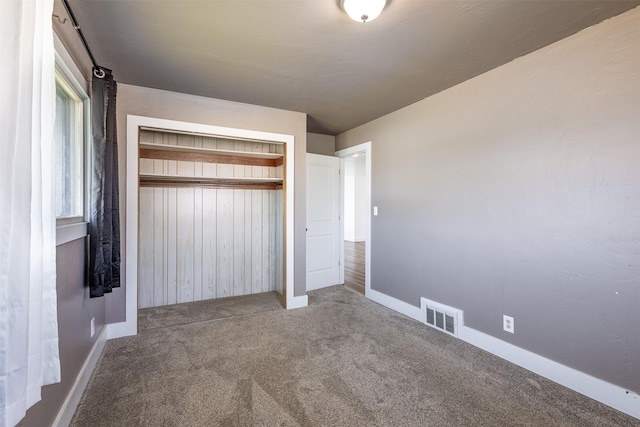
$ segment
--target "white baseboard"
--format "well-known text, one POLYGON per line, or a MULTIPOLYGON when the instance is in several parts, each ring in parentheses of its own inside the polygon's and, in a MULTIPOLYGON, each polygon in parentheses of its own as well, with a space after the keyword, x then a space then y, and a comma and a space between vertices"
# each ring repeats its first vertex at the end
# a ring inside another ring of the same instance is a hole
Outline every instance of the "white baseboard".
MULTIPOLYGON (((638 394, 561 364, 469 327, 463 326, 458 330, 458 338, 475 346, 557 383, 631 416, 640 419, 640 398, 638 394)), ((366 294, 371 300, 418 321, 424 324, 419 308, 372 289, 366 294)))
POLYGON ((516 346, 474 329, 465 326, 459 329, 458 336, 462 340, 557 383, 636 418, 640 418, 640 396, 633 392, 594 377, 529 351, 516 346))
POLYGON ((65 427, 69 425, 83 394, 86 387, 101 355, 107 338, 106 325, 99 334, 73 385, 52 425, 54 427, 65 427))
POLYGON ((293 309, 307 307, 308 305, 308 298, 307 294, 302 296, 295 296, 292 298, 287 298, 287 309, 293 309))
POLYGON ((107 330, 107 339, 113 339, 123 337, 137 335, 137 322, 121 322, 119 323, 110 324, 106 326, 107 330))
POLYGON ((421 309, 410 304, 404 302, 380 292, 372 289, 368 289, 365 296, 373 301, 418 321, 421 321, 421 309))

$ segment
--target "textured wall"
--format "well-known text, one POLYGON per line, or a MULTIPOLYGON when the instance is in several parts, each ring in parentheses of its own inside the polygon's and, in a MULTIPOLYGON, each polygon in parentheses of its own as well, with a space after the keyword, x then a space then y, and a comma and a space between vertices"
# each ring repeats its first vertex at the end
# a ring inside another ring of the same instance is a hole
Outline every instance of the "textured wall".
POLYGON ((323 155, 334 156, 335 152, 335 137, 330 135, 326 135, 314 133, 307 133, 307 153, 319 154, 323 155))
POLYGON ((380 215, 372 218, 372 288, 418 307, 421 295, 464 310, 466 325, 612 383, 640 392, 640 49, 640 9, 632 10, 436 95, 338 136, 337 150, 372 140, 372 204, 380 208, 380 215), (515 316, 515 335, 502 331, 502 314, 515 316))

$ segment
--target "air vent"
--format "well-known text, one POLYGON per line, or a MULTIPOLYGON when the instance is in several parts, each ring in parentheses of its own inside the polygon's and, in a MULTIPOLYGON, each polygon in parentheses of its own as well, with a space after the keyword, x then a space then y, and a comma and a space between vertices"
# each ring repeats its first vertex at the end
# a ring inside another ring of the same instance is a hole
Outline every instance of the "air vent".
POLYGON ((463 322, 463 313, 461 310, 423 298, 421 298, 421 304, 422 318, 425 324, 454 336, 458 336, 458 328, 462 326, 463 322))

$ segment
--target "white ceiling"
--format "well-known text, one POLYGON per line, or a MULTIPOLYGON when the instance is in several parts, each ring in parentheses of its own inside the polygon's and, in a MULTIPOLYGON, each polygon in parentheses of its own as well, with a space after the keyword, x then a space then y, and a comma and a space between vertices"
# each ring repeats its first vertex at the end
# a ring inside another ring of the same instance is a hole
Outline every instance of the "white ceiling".
POLYGON ((308 113, 308 131, 335 135, 417 101, 637 6, 640 1, 498 0, 461 1, 449 0, 392 0, 377 20, 364 24, 353 22, 337 7, 336 0, 226 0, 193 1, 185 0, 69 0, 71 5, 98 63, 113 70, 117 82, 304 112, 308 113))

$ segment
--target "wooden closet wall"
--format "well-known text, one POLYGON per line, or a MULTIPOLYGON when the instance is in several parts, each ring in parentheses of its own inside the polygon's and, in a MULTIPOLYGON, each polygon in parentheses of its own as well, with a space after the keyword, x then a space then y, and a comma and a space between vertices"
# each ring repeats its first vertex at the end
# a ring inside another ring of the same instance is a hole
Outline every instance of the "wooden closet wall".
POLYGON ((139 308, 272 291, 283 292, 283 196, 282 187, 283 169, 281 157, 272 166, 168 160, 142 157, 156 157, 143 152, 146 143, 233 151, 283 154, 283 144, 235 140, 151 130, 140 130, 139 247, 139 308), (225 178, 223 181, 206 178, 225 178), (180 179, 176 176, 195 178, 180 179))

